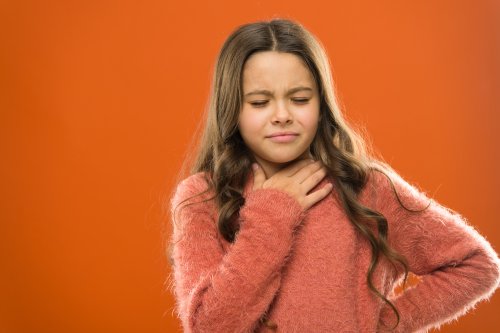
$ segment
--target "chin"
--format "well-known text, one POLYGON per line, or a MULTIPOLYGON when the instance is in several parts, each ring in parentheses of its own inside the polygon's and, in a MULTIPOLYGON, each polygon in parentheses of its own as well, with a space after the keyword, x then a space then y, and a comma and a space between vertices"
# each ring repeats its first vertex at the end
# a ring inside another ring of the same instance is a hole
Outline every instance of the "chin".
POLYGON ((292 162, 299 159, 301 155, 296 155, 298 156, 288 156, 278 157, 274 156, 273 158, 267 160, 273 163, 279 164, 283 164, 292 162))

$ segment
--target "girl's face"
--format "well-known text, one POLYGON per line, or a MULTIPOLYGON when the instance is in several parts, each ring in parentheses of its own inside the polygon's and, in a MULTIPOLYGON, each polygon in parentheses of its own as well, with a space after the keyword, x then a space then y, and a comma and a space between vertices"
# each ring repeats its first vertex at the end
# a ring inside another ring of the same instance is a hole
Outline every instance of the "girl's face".
POLYGON ((309 148, 315 136, 319 119, 319 94, 314 78, 300 57, 295 54, 272 51, 261 51, 251 55, 247 60, 243 69, 243 101, 239 117, 238 127, 243 140, 265 172, 268 178, 277 171, 296 159, 310 157, 309 148), (271 137, 283 132, 290 133, 286 135, 271 137))

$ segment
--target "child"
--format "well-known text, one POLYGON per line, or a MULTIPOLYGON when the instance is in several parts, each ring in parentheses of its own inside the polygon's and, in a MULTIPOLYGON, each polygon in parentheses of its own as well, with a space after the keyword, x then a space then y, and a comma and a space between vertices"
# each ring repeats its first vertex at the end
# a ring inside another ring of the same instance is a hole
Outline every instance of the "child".
POLYGON ((318 40, 300 24, 286 19, 274 19, 270 21, 242 25, 229 36, 218 55, 206 125, 191 175, 179 183, 171 200, 173 231, 170 246, 176 311, 186 332, 410 332, 438 327, 464 314, 478 302, 490 298, 498 286, 500 261, 491 246, 462 216, 432 200, 402 178, 387 164, 370 153, 361 137, 344 120, 336 100, 327 55, 318 40), (420 282, 396 294, 395 287, 407 279, 409 271, 419 277, 420 282))

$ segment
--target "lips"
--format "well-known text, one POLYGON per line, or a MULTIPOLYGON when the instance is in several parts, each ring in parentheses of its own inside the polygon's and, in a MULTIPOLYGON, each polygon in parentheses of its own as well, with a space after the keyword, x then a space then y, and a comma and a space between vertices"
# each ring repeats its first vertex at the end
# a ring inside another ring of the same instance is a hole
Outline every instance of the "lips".
POLYGON ((283 136, 297 136, 298 134, 299 133, 288 131, 284 131, 286 132, 277 132, 273 133, 267 137, 269 138, 283 136))
POLYGON ((296 141, 298 134, 294 132, 277 132, 268 137, 269 140, 276 143, 290 143, 296 141))

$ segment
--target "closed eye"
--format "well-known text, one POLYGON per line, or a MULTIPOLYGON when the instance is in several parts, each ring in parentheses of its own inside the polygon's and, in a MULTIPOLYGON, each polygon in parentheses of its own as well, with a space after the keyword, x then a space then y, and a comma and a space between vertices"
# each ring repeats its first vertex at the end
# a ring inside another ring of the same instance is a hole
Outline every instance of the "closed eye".
MULTIPOLYGON (((268 101, 253 101, 255 102, 250 102, 251 105, 255 107, 262 107, 267 104, 268 101)), ((306 98, 302 98, 298 99, 298 98, 296 99, 292 99, 292 101, 298 104, 305 104, 311 99, 306 98)))
POLYGON ((255 107, 260 107, 264 106, 267 102, 268 101, 254 101, 256 102, 251 102, 250 104, 255 107))
POLYGON ((308 102, 310 100, 308 99, 293 99, 293 101, 300 104, 304 104, 308 102))

